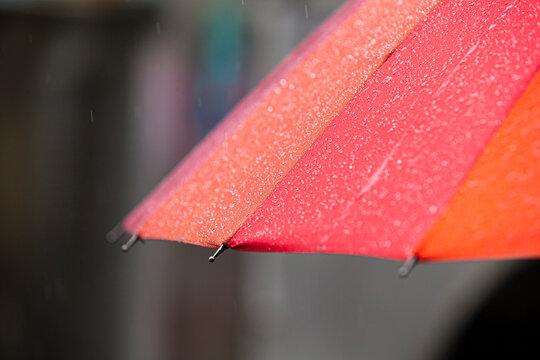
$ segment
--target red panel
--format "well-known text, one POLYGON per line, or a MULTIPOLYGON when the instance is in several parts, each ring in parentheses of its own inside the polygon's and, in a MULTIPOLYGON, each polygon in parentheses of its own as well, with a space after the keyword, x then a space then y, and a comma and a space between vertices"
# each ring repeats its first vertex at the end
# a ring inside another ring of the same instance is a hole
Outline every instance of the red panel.
POLYGON ((173 181, 175 188, 157 208, 149 205, 150 212, 144 211, 144 204, 142 213, 150 215, 138 229, 139 221, 127 222, 125 226, 145 238, 158 238, 183 241, 209 246, 218 246, 229 239, 261 204, 367 80, 435 4, 437 0, 413 0, 401 3, 393 0, 369 1, 359 8, 349 8, 349 17, 337 19, 342 22, 317 45, 287 76, 272 84, 272 90, 258 103, 251 108, 237 128, 184 180, 180 183, 173 181))
POLYGON ((450 200, 484 148, 527 86, 540 64, 539 2, 521 1, 483 1, 443 1, 411 35, 357 95, 321 136, 264 203, 231 240, 229 246, 243 250, 346 253, 402 259, 411 256, 415 247, 430 229, 450 200))
POLYGON ((540 257, 540 73, 537 74, 527 90, 518 102, 484 151, 450 203, 443 215, 436 223, 417 251, 420 258, 429 260, 450 259, 504 258, 513 257, 540 257))

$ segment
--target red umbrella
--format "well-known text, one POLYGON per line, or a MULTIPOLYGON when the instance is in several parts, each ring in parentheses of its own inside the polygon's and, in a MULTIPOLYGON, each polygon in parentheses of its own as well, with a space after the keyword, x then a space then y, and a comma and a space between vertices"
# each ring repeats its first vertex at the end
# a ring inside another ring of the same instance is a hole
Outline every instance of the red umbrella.
POLYGON ((438 260, 527 257, 540 256, 540 75, 536 75, 540 66, 540 2, 523 0, 477 1, 436 0, 386 1, 350 1, 319 28, 227 116, 221 124, 123 221, 123 228, 133 235, 126 248, 139 238, 180 241, 210 247, 255 251, 339 253, 374 256, 400 260, 413 259, 438 260))

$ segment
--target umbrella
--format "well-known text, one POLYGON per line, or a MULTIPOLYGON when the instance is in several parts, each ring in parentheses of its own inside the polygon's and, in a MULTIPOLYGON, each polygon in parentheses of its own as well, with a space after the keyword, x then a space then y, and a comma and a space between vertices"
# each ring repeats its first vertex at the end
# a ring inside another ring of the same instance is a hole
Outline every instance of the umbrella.
MULTIPOLYGON (((122 229, 133 235, 123 249, 128 249, 137 239, 162 239, 218 248, 216 255, 228 248, 251 251, 356 254, 406 261, 405 274, 417 260, 439 260, 529 257, 540 256, 540 74, 540 4, 534 1, 516 0, 487 1, 426 0, 396 1, 350 1, 326 21, 224 119, 122 223, 122 229)), ((117 238, 118 229, 110 237, 117 238)))

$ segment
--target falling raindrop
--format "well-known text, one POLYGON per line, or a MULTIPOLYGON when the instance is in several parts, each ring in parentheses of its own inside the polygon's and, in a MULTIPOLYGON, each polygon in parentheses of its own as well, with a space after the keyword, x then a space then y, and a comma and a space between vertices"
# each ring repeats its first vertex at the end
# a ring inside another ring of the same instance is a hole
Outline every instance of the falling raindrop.
POLYGON ((94 123, 94 121, 93 110, 90 110, 90 122, 93 123, 94 123))
POLYGON ((158 21, 156 24, 156 34, 159 35, 161 34, 161 25, 158 21))
POLYGON ((309 17, 308 7, 307 2, 304 3, 305 13, 305 18, 308 19, 309 17))

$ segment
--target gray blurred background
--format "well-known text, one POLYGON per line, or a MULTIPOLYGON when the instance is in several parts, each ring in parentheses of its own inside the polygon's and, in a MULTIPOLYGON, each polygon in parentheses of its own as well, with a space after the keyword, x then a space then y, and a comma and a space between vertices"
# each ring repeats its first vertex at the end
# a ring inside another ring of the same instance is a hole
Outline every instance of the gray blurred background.
POLYGON ((406 281, 397 277, 397 262, 349 256, 270 254, 226 252, 213 266, 206 262, 210 249, 159 241, 137 244, 127 255, 105 242, 104 235, 147 194, 232 106, 343 1, 337 0, 250 0, 152 1, 118 0, 40 1, 0 0, 0 268, 0 359, 424 359, 509 358, 530 355, 539 336, 540 272, 538 262, 488 262, 420 265, 406 281))

